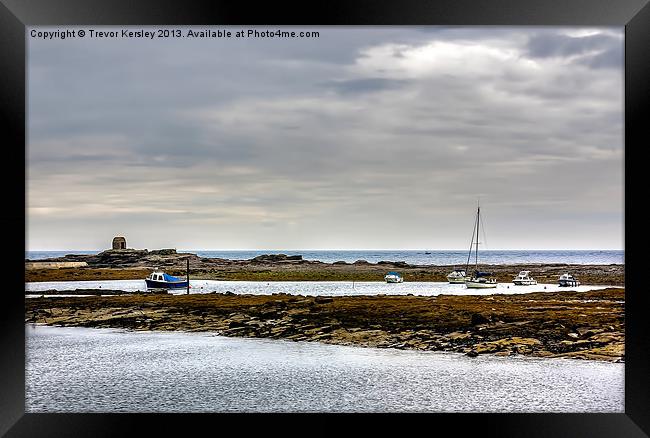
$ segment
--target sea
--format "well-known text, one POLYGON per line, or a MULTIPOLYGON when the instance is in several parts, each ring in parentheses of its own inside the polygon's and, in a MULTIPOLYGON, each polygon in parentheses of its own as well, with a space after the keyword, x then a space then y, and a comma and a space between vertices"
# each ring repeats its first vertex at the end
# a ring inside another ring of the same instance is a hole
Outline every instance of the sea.
MULTIPOLYGON (((364 260, 371 263, 376 263, 382 261, 401 261, 414 265, 464 265, 467 261, 468 250, 311 250, 296 250, 278 249, 256 250, 212 250, 178 249, 178 252, 190 252, 206 258, 219 258, 235 260, 245 260, 266 254, 300 255, 306 260, 312 260, 330 263, 341 261, 352 263, 358 260, 364 260)), ((487 264, 589 264, 599 265, 624 264, 624 250, 485 250, 480 252, 480 263, 487 264)), ((62 250, 60 251, 26 251, 25 255, 26 259, 35 260, 58 257, 62 257, 68 254, 96 254, 101 251, 84 251, 62 250)))
MULTIPOLYGON (((61 327, 26 324, 26 412, 60 412, 116 412, 431 412, 617 412, 624 412, 624 364, 585 360, 482 355, 473 359, 457 353, 368 348, 286 340, 224 337, 210 332, 195 333, 61 327)), ((415 295, 468 294, 464 286, 438 282, 407 282, 399 284, 380 282, 263 282, 191 280, 191 293, 227 292, 260 294, 285 293, 308 295, 357 295, 380 294, 415 295)), ((205 257, 248 259, 264 254, 302 255, 306 259, 325 262, 365 260, 369 262, 398 261, 421 265, 463 265, 468 254, 464 251, 321 251, 287 250, 231 251, 181 250, 205 257)), ((590 264, 623 264, 624 251, 482 251, 481 260, 489 264, 550 263, 590 264)), ((105 280, 26 283, 27 297, 40 296, 49 289, 70 290, 79 288, 145 290, 144 280, 105 280)), ((558 285, 516 286, 500 283, 498 290, 488 290, 485 294, 556 290, 558 285)), ((94 254, 100 251, 28 251, 24 257, 32 260, 63 256, 67 254, 94 254)), ((580 286, 570 290, 595 289, 605 286, 580 286)))
POLYGON ((148 332, 72 327, 54 327, 26 324, 26 411, 31 413, 52 412, 100 413, 123 412, 426 412, 597 412, 624 413, 624 364, 585 360, 484 356, 472 358, 456 353, 351 347, 312 342, 224 337, 211 333, 148 332))

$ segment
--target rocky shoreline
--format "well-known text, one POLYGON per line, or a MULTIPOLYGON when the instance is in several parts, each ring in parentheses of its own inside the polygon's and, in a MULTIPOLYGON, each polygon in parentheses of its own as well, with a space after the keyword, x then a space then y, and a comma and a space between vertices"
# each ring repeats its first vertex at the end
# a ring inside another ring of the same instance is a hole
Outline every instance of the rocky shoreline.
MULTIPOLYGON (((148 250, 110 250, 94 255, 68 255, 64 257, 41 260, 26 261, 25 282, 46 281, 143 279, 155 268, 163 269, 173 275, 185 275, 186 264, 189 259, 191 275, 194 279, 267 281, 381 281, 388 271, 399 271, 406 281, 446 281, 446 276, 455 267, 447 265, 413 265, 398 261, 381 261, 374 264, 361 259, 351 263, 340 261, 329 263, 303 259, 301 255, 290 256, 279 254, 262 255, 248 260, 234 260, 214 258, 203 258, 191 253, 177 253, 174 249, 148 250), (51 268, 53 266, 65 266, 73 263, 76 266, 51 268)), ((624 286, 624 265, 517 264, 513 265, 479 265, 479 269, 492 272, 499 282, 511 282, 520 270, 529 270, 539 283, 556 283, 559 276, 569 271, 584 284, 624 286)))
POLYGON ((560 357, 623 362, 625 354, 624 318, 625 310, 625 291, 620 287, 587 292, 540 292, 511 295, 441 295, 433 297, 409 296, 380 296, 308 297, 300 295, 237 295, 230 293, 177 295, 128 294, 112 296, 47 297, 26 299, 25 322, 61 326, 106 327, 136 330, 172 330, 213 332, 221 335, 311 341, 354 346, 459 352, 472 356, 491 354, 503 356, 522 355, 541 357, 560 357))

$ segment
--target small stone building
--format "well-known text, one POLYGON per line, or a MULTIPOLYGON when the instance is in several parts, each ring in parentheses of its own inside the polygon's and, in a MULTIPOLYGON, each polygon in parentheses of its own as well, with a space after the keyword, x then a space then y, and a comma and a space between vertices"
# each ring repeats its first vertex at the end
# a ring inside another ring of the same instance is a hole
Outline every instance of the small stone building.
POLYGON ((126 240, 124 237, 120 236, 115 236, 112 242, 112 249, 115 250, 125 249, 127 248, 126 244, 126 240))

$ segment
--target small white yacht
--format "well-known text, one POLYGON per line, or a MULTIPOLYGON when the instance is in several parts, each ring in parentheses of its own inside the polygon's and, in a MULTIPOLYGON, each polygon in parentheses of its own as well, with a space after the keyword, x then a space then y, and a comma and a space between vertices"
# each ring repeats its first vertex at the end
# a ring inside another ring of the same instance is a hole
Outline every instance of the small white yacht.
POLYGON ((465 281, 466 287, 469 288, 479 289, 480 288, 496 288, 498 284, 496 278, 490 278, 491 274, 486 272, 481 272, 477 271, 471 278, 465 281))
POLYGON ((563 287, 570 286, 579 286, 580 282, 574 277, 571 274, 567 273, 560 276, 558 282, 559 286, 563 287))
POLYGON ((536 285, 537 281, 531 277, 529 276, 530 272, 531 271, 520 271, 518 275, 513 280, 514 285, 536 285))
POLYGON ((388 273, 384 278, 387 283, 400 283, 404 282, 402 277, 399 273, 391 271, 392 272, 388 272, 388 273))
POLYGON ((468 256, 468 265, 471 258, 472 248, 475 244, 475 272, 473 276, 465 281, 466 288, 478 289, 481 288, 496 288, 498 284, 496 278, 493 278, 491 273, 485 272, 480 272, 478 269, 479 235, 479 229, 481 221, 480 212, 480 204, 477 209, 477 213, 473 232, 472 241, 470 245, 470 250, 468 256), (476 242, 474 242, 474 236, 476 236, 476 242))
POLYGON ((447 275, 447 279, 449 283, 456 284, 464 284, 466 280, 466 274, 465 270, 458 269, 454 269, 451 273, 447 275))

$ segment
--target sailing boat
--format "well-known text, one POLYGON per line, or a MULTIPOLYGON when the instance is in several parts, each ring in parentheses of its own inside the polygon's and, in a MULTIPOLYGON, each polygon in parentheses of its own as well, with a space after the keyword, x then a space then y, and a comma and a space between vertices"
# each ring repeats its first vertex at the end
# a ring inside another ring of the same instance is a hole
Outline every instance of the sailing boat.
POLYGON ((471 258, 472 248, 475 243, 475 271, 473 276, 465 281, 466 287, 469 288, 497 288, 497 280, 489 277, 493 274, 486 272, 480 272, 478 269, 478 252, 479 238, 480 216, 480 203, 477 209, 477 214, 472 239, 468 256, 467 269, 469 269, 469 263, 471 258), (476 242, 474 242, 474 233, 476 236, 476 242))

